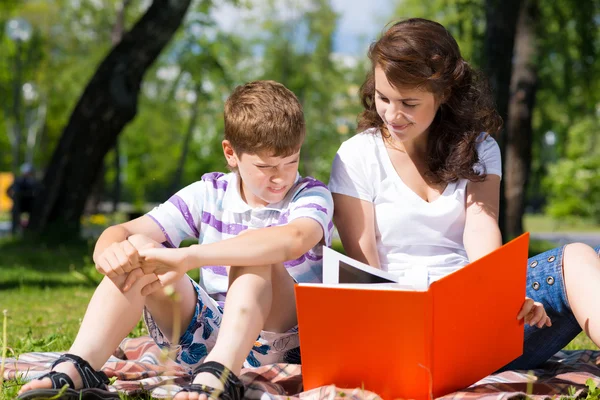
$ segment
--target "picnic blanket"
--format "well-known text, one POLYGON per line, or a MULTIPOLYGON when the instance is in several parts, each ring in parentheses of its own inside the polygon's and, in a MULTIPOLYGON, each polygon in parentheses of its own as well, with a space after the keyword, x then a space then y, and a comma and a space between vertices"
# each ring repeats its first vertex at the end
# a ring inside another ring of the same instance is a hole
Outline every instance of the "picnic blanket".
MULTIPOLYGON (((488 376, 468 388, 442 397, 446 400, 470 399, 502 399, 527 396, 539 400, 559 395, 571 394, 577 397, 587 389, 586 381, 591 378, 600 386, 600 351, 579 350, 559 352, 540 369, 531 371, 508 371, 488 376)), ((135 394, 149 394, 154 398, 170 398, 184 384, 191 381, 190 370, 162 356, 161 351, 148 336, 136 338, 128 338, 124 340, 102 369, 110 377, 117 377, 109 390, 135 394)), ((301 366, 292 364, 273 364, 241 371, 240 379, 246 386, 246 398, 251 399, 342 399, 370 400, 380 398, 377 394, 360 388, 348 389, 340 388, 330 385, 308 391, 302 391, 301 366)), ((5 362, 4 379, 9 380, 17 378, 27 381, 35 378, 47 372, 52 362, 61 355, 57 352, 35 352, 23 354, 16 358, 7 358, 5 362)))

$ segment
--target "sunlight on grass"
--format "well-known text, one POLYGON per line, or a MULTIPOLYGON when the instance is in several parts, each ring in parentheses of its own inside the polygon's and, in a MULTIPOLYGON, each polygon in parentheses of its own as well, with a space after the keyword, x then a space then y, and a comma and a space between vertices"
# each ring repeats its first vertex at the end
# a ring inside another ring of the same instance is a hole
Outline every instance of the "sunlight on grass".
POLYGON ((88 302, 94 289, 81 287, 75 288, 47 288, 43 289, 24 287, 22 288, 3 291, 0 308, 8 310, 8 339, 7 343, 10 353, 18 353, 37 351, 62 351, 68 349, 77 331, 88 302))
POLYGON ((562 232, 600 232, 600 226, 589 219, 575 218, 565 218, 557 220, 542 214, 528 214, 524 216, 524 229, 527 231, 537 233, 562 232))
POLYGON ((599 350, 599 349, 586 334, 582 332, 570 343, 565 347, 565 350, 579 350, 586 349, 599 350))

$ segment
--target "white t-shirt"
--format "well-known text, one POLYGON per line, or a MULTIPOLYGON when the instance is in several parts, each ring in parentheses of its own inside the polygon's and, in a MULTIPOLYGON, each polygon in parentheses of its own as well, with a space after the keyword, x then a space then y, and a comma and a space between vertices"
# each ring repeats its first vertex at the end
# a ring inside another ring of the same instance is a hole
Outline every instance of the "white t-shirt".
MULTIPOLYGON (((426 267, 430 281, 434 281, 468 264, 468 260, 463 241, 466 215, 466 187, 469 180, 463 179, 448 184, 441 196, 429 204, 404 184, 394 168, 386 149, 380 132, 374 129, 370 129, 349 139, 342 144, 334 159, 329 186, 332 193, 343 194, 374 203, 376 243, 381 269, 403 276, 408 269, 426 267)), ((482 133, 477 148, 480 162, 474 167, 475 171, 501 176, 501 157, 499 147, 494 139, 482 133)))

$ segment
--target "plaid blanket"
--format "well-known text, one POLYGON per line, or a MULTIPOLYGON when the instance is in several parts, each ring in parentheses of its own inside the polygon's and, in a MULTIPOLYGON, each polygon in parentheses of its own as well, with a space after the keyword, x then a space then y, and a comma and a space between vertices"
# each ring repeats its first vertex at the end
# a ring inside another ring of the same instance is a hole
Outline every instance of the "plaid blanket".
MULTIPOLYGON (((576 397, 586 390, 586 381, 591 378, 600 386, 600 351, 582 351, 558 352, 542 369, 531 371, 510 371, 488 376, 468 388, 442 397, 446 400, 455 400, 490 399, 499 400, 527 394, 531 399, 539 400, 558 395, 574 394, 576 397)), ((126 338, 103 367, 108 376, 116 378, 109 390, 134 394, 149 393, 154 398, 171 398, 181 385, 191 381, 190 371, 163 356, 160 350, 149 337, 126 338)), ((353 389, 341 389, 332 385, 302 392, 301 365, 283 364, 275 364, 242 371, 240 378, 246 386, 246 399, 305 399, 309 400, 342 398, 347 399, 368 400, 381 398, 376 394, 359 388, 353 389)), ((23 354, 17 358, 7 358, 5 362, 4 379, 12 379, 31 380, 47 372, 51 364, 61 354, 56 352, 36 352, 23 354)))

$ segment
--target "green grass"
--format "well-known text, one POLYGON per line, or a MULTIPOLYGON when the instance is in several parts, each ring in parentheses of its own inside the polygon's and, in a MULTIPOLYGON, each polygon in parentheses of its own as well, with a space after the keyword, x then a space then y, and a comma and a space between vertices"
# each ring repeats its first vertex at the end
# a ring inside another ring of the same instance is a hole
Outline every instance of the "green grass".
MULTIPOLYGON (((0 349, 5 345, 9 357, 32 351, 66 351, 74 339, 88 302, 101 276, 96 272, 91 259, 93 243, 84 241, 53 247, 18 241, 5 240, 0 240, 0 323, 2 317, 1 310, 7 310, 7 339, 5 344, 0 335, 0 349)), ((597 348, 583 333, 567 346, 567 349, 597 348)), ((14 398, 19 385, 14 382, 4 382, 0 395, 0 400, 14 398)), ((533 254, 553 247, 553 243, 533 241, 531 250, 533 254)), ((136 336, 147 334, 141 322, 131 335, 136 336)), ((344 251, 340 243, 336 242, 333 247, 340 251, 344 251)))
POLYGON ((94 289, 90 287, 83 287, 79 286, 71 287, 48 287, 44 288, 24 287, 2 291, 2 301, 0 301, 0 309, 8 311, 8 341, 9 355, 35 351, 59 351, 68 349, 77 332, 78 328, 94 289))
POLYGON ((532 239, 531 241, 530 239, 529 247, 528 256, 531 257, 552 249, 556 247, 556 245, 554 242, 543 240, 538 240, 532 239))
POLYGON ((566 218, 557 220, 542 214, 528 214, 524 216, 524 228, 526 231, 533 232, 547 233, 552 232, 583 232, 587 233, 596 232, 600 232, 600 225, 589 219, 577 218, 566 218))

